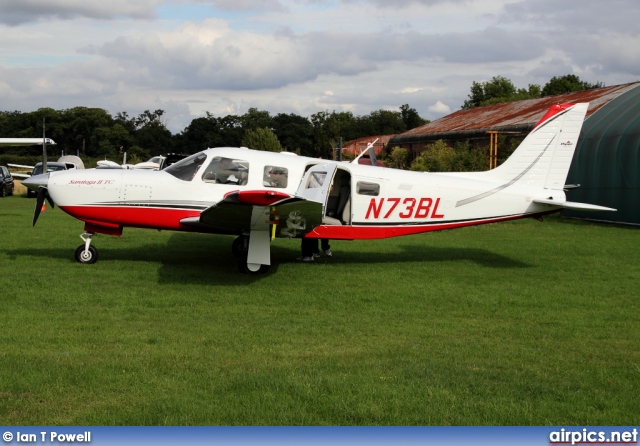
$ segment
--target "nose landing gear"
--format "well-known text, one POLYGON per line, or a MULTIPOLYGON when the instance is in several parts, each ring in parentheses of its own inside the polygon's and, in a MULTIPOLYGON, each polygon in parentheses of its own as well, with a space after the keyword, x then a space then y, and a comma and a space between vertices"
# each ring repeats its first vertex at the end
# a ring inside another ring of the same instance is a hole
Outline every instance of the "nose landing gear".
POLYGON ((95 263, 98 259, 98 252, 96 248, 91 245, 91 241, 94 233, 86 232, 79 236, 85 242, 77 248, 75 252, 75 258, 77 262, 85 264, 91 264, 95 263))

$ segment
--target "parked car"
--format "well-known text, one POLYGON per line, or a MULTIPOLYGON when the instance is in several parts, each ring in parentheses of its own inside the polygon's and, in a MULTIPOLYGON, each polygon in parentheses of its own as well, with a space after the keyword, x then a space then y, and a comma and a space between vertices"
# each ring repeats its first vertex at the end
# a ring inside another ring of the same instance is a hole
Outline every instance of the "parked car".
POLYGON ((14 185, 13 178, 11 174, 6 166, 0 166, 0 181, 1 185, 0 196, 4 197, 8 195, 13 195, 14 191, 14 185))
MULTIPOLYGON (((64 170, 69 170, 69 165, 65 163, 61 162, 47 162, 47 172, 57 171, 64 170)), ((34 168, 30 175, 35 176, 43 173, 42 170, 42 163, 37 163, 34 168)), ((34 198, 37 196, 37 192, 27 189, 27 198, 34 198)))

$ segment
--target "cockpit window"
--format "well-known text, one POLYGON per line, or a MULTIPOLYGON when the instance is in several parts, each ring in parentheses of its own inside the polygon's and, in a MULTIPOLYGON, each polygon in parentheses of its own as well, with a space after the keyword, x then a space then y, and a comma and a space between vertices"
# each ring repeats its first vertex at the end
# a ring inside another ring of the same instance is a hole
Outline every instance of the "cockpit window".
POLYGON ((206 153, 201 152, 190 156, 164 169, 164 172, 169 173, 179 179, 185 181, 191 181, 199 169, 206 160, 206 153))
POLYGON ((203 173, 202 180, 207 183, 228 184, 243 185, 247 184, 249 171, 249 162, 244 160, 240 160, 222 157, 214 157, 203 173))

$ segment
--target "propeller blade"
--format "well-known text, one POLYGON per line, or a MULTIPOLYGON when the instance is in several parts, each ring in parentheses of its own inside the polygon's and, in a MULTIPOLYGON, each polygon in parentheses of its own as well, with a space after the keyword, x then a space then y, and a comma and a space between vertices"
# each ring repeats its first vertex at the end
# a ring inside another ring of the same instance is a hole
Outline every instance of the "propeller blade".
POLYGON ((35 225, 41 212, 44 201, 48 194, 47 193, 47 189, 44 187, 40 187, 38 191, 35 208, 34 210, 34 214, 32 226, 36 226, 35 225))
POLYGON ((47 202, 49 203, 52 209, 56 208, 55 207, 55 203, 54 202, 48 193, 48 191, 47 189, 46 198, 47 202))

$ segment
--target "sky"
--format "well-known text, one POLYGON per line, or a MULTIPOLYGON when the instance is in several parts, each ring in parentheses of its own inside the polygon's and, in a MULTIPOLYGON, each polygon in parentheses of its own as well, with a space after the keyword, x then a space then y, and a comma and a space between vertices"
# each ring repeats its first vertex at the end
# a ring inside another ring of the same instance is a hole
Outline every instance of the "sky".
POLYGON ((359 117, 380 109, 396 111, 407 103, 426 119, 433 120, 460 109, 474 81, 483 82, 499 75, 510 79, 517 88, 528 88, 529 83, 543 86, 554 76, 577 74, 582 80, 611 86, 640 80, 640 2, 634 0, 372 0, 1 0, 0 5, 0 110, 30 112, 46 106, 58 110, 80 106, 104 108, 113 115, 122 111, 134 116, 146 110, 165 110, 164 122, 173 133, 180 133, 195 118, 211 113, 215 116, 242 115, 250 108, 307 117, 322 111, 348 111, 359 117))

